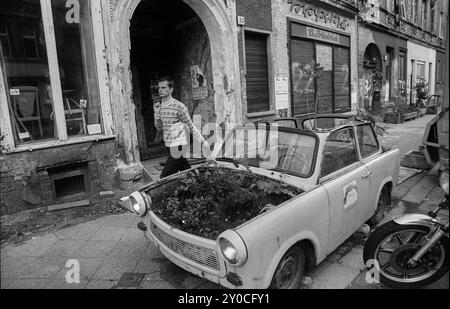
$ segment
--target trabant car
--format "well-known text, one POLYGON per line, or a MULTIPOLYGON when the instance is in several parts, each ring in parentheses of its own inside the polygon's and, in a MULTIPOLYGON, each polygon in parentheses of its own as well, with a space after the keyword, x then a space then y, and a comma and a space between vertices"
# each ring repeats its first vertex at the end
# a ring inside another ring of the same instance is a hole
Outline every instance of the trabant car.
MULTIPOLYGON (((126 208, 142 218, 138 226, 160 251, 166 257, 180 267, 193 274, 232 289, 286 289, 299 288, 306 270, 311 269, 321 262, 365 223, 375 224, 383 218, 385 208, 390 203, 391 193, 397 183, 399 171, 399 149, 383 150, 371 123, 346 120, 344 124, 330 129, 308 130, 269 125, 252 129, 245 127, 237 127, 214 153, 216 161, 202 164, 201 169, 223 169, 244 175, 250 174, 267 183, 279 183, 295 189, 296 194, 280 204, 273 205, 237 226, 230 226, 212 239, 200 237, 164 221, 155 213, 157 192, 171 191, 170 185, 198 167, 168 177, 147 185, 121 200, 122 207, 126 208), (243 159, 247 154, 263 148, 266 155, 243 159), (277 132, 276 143, 268 143, 271 132, 277 132), (267 140, 262 148, 255 140, 267 140), (245 147, 235 147, 236 142, 244 142, 245 147), (233 153, 233 158, 223 155, 233 153), (276 153, 274 161, 270 153, 276 153)), ((164 205, 164 199, 157 202, 164 205)))

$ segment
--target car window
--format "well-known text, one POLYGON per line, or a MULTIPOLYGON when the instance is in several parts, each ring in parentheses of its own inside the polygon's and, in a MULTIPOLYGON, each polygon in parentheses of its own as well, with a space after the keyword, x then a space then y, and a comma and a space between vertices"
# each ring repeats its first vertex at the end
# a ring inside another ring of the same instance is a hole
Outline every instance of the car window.
POLYGON ((263 127, 255 128, 246 127, 242 128, 237 128, 226 140, 218 154, 218 158, 231 158, 251 166, 282 172, 301 177, 308 177, 313 172, 317 142, 314 136, 303 134, 299 132, 289 132, 274 130, 264 130, 263 127))
POLYGON ((326 176, 334 172, 358 162, 358 158, 356 148, 356 144, 353 129, 351 128, 345 128, 334 132, 329 135, 326 141, 323 152, 322 156, 321 172, 320 177, 326 176))
POLYGON ((358 126, 357 131, 359 147, 361 152, 361 156, 362 158, 366 158, 378 152, 379 148, 379 144, 375 134, 372 127, 368 124, 364 124, 366 125, 362 125, 358 126))
POLYGON ((311 119, 307 119, 303 121, 302 126, 305 129, 313 129, 314 127, 318 129, 330 129, 335 128, 348 123, 348 119, 342 118, 327 117, 325 118, 311 119))
POLYGON ((296 121, 292 119, 287 119, 289 120, 274 120, 274 122, 278 124, 279 127, 286 127, 293 128, 297 128, 297 126, 296 121))

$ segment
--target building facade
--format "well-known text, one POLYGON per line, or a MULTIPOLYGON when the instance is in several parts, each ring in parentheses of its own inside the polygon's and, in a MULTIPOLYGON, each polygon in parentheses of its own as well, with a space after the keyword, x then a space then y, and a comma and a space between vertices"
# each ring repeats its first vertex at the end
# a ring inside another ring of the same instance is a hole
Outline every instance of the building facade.
POLYGON ((414 102, 414 85, 421 79, 431 82, 430 89, 437 94, 444 93, 447 56, 445 46, 448 4, 445 0, 430 1, 276 0, 40 0, 9 0, 0 2, 0 147, 1 214, 81 200, 93 203, 102 199, 102 192, 118 189, 122 179, 131 184, 145 173, 141 162, 166 155, 161 135, 154 127, 153 105, 158 102, 157 79, 168 74, 175 79, 174 97, 186 103, 197 127, 202 128, 206 123, 235 124, 317 113, 354 113, 359 109, 379 109, 400 95, 414 102))
POLYGON ((431 95, 442 95, 445 83, 445 75, 443 70, 446 66, 446 50, 445 46, 446 26, 448 19, 448 1, 440 0, 388 0, 376 1, 368 0, 359 2, 360 6, 359 18, 359 51, 360 65, 359 69, 360 87, 360 107, 378 113, 383 113, 386 106, 400 98, 410 104, 416 104, 416 86, 420 83, 425 83, 431 95))
POLYGON ((187 105, 199 128, 209 121, 221 124, 242 122, 236 5, 234 0, 111 0, 89 1, 45 0, 31 1, 20 0, 0 2, 0 29, 1 55, 0 78, 0 114, 1 144, 0 167, 1 193, 1 215, 19 211, 80 200, 89 204, 101 200, 101 192, 119 189, 119 178, 131 184, 143 174, 141 160, 165 155, 163 143, 153 126, 153 103, 158 100, 157 79, 165 75, 171 75, 175 81, 175 96, 187 105))

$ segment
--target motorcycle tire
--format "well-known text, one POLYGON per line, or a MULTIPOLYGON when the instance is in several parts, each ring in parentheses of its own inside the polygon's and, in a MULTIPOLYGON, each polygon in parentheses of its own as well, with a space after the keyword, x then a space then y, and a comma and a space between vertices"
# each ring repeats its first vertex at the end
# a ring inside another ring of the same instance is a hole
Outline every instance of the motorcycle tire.
MULTIPOLYGON (((376 256, 379 245, 390 236, 403 231, 412 230, 419 230, 425 233, 429 233, 429 228, 425 226, 409 225, 399 225, 393 221, 389 221, 376 229, 368 238, 364 247, 363 254, 365 265, 371 260, 377 260, 376 256)), ((379 276, 380 282, 390 287, 399 288, 419 288, 430 284, 438 280, 448 272, 449 258, 448 256, 449 252, 449 242, 448 238, 444 236, 439 240, 438 244, 440 244, 442 249, 440 253, 444 255, 444 260, 439 269, 436 269, 436 272, 430 276, 415 282, 413 278, 409 281, 394 280, 390 278, 380 269, 379 276)))

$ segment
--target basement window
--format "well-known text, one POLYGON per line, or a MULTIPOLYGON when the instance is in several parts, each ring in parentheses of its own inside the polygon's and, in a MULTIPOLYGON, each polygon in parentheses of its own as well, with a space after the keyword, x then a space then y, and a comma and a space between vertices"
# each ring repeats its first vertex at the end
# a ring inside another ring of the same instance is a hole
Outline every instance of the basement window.
POLYGON ((89 183, 87 171, 87 165, 83 164, 75 164, 66 166, 49 169, 48 172, 51 180, 53 195, 55 200, 56 200, 70 196, 83 196, 89 193, 89 183))

